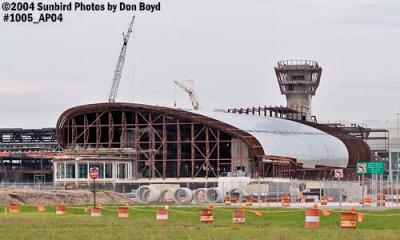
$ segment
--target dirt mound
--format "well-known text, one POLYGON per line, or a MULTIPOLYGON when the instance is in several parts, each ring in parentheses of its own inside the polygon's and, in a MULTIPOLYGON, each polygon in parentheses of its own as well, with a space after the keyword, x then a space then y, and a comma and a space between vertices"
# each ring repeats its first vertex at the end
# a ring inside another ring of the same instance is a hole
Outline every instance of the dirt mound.
MULTIPOLYGON (((0 204, 9 204, 12 200, 17 201, 23 204, 37 204, 52 205, 56 205, 62 202, 69 205, 87 205, 93 203, 93 193, 89 191, 77 190, 57 190, 51 191, 29 190, 10 190, 6 191, 0 191, 0 204)), ((133 203, 133 201, 128 198, 126 198, 123 194, 110 191, 106 191, 102 192, 96 192, 96 202, 107 205, 119 205, 129 203, 133 203)))
POLYGON ((10 197, 7 192, 0 191, 0 204, 7 204, 9 203, 14 199, 10 197))

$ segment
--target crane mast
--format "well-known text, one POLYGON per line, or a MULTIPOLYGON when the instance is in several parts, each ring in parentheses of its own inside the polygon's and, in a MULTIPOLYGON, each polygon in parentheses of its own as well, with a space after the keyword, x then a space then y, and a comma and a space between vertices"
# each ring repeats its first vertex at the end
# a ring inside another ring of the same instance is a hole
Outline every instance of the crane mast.
MULTIPOLYGON (((186 86, 185 83, 190 83, 191 85, 193 84, 193 80, 187 80, 183 81, 174 81, 175 84, 188 94, 192 105, 194 110, 199 110, 200 106, 198 105, 200 105, 194 93, 194 91, 192 87, 190 86, 186 86)), ((175 104, 176 106, 176 103, 175 104)))
POLYGON ((116 97, 118 92, 119 85, 123 70, 125 60, 128 41, 131 33, 132 32, 133 24, 135 17, 136 16, 133 16, 129 26, 126 34, 123 34, 123 43, 118 60, 114 73, 112 81, 112 85, 110 91, 108 95, 108 101, 111 102, 115 102, 116 97))

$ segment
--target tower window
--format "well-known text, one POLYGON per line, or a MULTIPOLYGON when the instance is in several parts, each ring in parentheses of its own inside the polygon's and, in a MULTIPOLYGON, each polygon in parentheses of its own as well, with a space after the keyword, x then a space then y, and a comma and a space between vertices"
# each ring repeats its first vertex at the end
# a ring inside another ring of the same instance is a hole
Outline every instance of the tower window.
POLYGON ((292 75, 292 80, 304 80, 304 78, 305 80, 304 75, 292 75))

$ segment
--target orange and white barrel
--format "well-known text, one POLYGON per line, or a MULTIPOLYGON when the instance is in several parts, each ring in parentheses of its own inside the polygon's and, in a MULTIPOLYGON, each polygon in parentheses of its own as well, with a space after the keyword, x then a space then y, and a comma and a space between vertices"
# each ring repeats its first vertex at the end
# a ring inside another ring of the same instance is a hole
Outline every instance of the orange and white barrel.
POLYGON ((62 203, 56 206, 56 215, 64 215, 66 211, 66 209, 64 203, 62 203))
POLYGON ((91 211, 91 217, 101 217, 102 213, 101 208, 95 207, 96 208, 92 208, 91 211))
POLYGON ((245 212, 243 211, 233 211, 233 219, 232 217, 233 224, 245 224, 245 212))
POLYGON ((125 218, 129 218, 129 211, 128 207, 119 207, 118 212, 118 218, 125 219, 125 218))
POLYGON ((282 196, 281 200, 282 206, 283 206, 285 207, 290 206, 290 197, 287 195, 283 196, 282 196))
POLYGON ((253 202, 253 200, 251 196, 249 196, 245 198, 245 202, 246 206, 252 206, 253 202))
POLYGON ((160 209, 156 210, 156 221, 159 222, 167 222, 168 220, 168 210, 166 209, 160 209))
POLYGON ((203 223, 213 223, 213 213, 212 209, 208 208, 210 209, 201 209, 200 214, 200 222, 203 223))
POLYGON ((327 205, 328 201, 328 197, 326 196, 321 196, 321 205, 327 205))
POLYGON ((306 209, 305 216, 305 228, 319 228, 320 226, 320 210, 317 208, 308 208, 310 209, 306 209))
POLYGON ((42 213, 46 211, 46 210, 43 204, 38 204, 40 205, 37 205, 38 212, 42 213))
POLYGON ((341 215, 341 219, 340 217, 341 222, 340 223, 340 227, 343 229, 356 229, 356 213, 354 212, 342 212, 341 215))
POLYGON ((10 203, 9 206, 9 213, 18 214, 19 212, 20 207, 19 203, 10 203))
POLYGON ((363 206, 371 206, 372 204, 372 197, 370 196, 366 197, 363 199, 363 206))
POLYGON ((227 195, 224 199, 224 204, 227 205, 231 205, 231 198, 228 196, 227 195))

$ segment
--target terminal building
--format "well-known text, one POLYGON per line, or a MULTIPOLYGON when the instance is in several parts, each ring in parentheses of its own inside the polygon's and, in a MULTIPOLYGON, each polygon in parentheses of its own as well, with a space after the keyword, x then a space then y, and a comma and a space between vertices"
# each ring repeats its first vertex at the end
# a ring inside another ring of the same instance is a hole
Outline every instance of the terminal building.
POLYGON ((188 181, 207 181, 223 176, 245 176, 253 178, 264 177, 308 178, 329 176, 334 168, 351 168, 359 158, 368 159, 372 156, 368 145, 363 141, 352 136, 342 137, 335 133, 330 134, 317 124, 307 124, 283 118, 288 114, 279 117, 223 112, 186 111, 177 109, 126 103, 102 103, 71 108, 62 114, 57 125, 57 134, 61 146, 65 151, 54 161, 55 181, 66 181, 87 180, 89 167, 100 167, 100 179, 121 182, 137 181, 141 182, 188 181))
POLYGON ((102 103, 80 106, 65 111, 60 117, 57 124, 57 136, 60 144, 64 151, 54 161, 55 182, 71 182, 88 181, 88 168, 95 167, 100 168, 100 179, 105 182, 115 183, 166 182, 209 182, 225 176, 244 176, 252 178, 291 178, 314 179, 330 178, 335 168, 345 169, 347 178, 355 179, 355 163, 361 159, 365 161, 371 161, 371 150, 364 140, 329 126, 317 123, 311 112, 311 100, 319 85, 322 69, 316 61, 280 61, 275 69, 281 91, 286 97, 288 106, 240 108, 209 112, 198 110, 188 110, 128 103, 102 103))
POLYGON ((105 184, 180 183, 204 183, 217 182, 220 177, 247 177, 251 179, 267 178, 332 179, 334 169, 344 169, 344 179, 356 180, 355 165, 357 161, 388 160, 389 153, 387 147, 377 149, 370 141, 376 139, 386 141, 387 136, 379 137, 373 134, 379 132, 386 133, 384 129, 377 130, 353 125, 348 127, 338 124, 320 124, 311 111, 311 101, 320 83, 322 68, 314 61, 296 61, 280 61, 275 68, 281 93, 286 96, 287 106, 269 106, 243 107, 217 111, 188 110, 131 103, 101 103, 79 106, 66 110, 59 118, 55 128, 33 130, 13 129, 2 129, 0 141, 1 180, 5 182, 30 181, 53 181, 59 185, 73 184, 77 186, 90 183, 89 168, 99 167, 99 182, 105 184))

